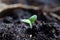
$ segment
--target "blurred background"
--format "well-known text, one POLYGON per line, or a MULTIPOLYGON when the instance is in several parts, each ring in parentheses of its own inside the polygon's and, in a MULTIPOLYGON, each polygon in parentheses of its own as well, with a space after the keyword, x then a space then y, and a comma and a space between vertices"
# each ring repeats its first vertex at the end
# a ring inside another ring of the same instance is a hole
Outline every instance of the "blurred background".
POLYGON ((0 0, 0 2, 8 4, 13 4, 20 3, 30 5, 41 5, 39 4, 43 5, 41 4, 53 6, 54 5, 59 5, 60 4, 60 0, 0 0))

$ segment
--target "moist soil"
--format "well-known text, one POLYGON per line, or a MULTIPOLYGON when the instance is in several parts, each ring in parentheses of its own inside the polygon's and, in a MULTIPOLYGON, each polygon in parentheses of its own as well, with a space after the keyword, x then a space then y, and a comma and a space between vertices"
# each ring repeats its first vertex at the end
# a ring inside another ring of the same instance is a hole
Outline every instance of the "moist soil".
MULTIPOLYGON (((9 10, 8 10, 1 13, 1 17, 3 18, 0 18, 0 40, 60 40, 60 24, 59 20, 53 17, 49 16, 44 16, 42 11, 38 11, 40 12, 33 10, 28 10, 22 9, 18 9, 14 10, 16 9, 12 10, 13 9, 9 10), (23 23, 19 20, 22 19, 26 19, 32 16, 33 15, 37 15, 37 17, 38 17, 36 21, 33 25, 32 27, 34 28, 30 29, 32 28, 28 28, 30 27, 29 24, 25 23, 23 23), (49 18, 48 19, 48 17, 49 17, 49 18)), ((58 13, 59 12, 54 12, 57 13, 58 13)), ((58 15, 59 14, 57 14, 57 15, 58 15)))

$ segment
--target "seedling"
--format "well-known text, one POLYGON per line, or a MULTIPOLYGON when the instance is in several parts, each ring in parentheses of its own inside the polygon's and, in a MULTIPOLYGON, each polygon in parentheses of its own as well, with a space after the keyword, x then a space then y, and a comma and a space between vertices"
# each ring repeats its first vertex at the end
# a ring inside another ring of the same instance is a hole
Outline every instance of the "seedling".
POLYGON ((32 16, 28 19, 22 19, 21 22, 24 22, 29 24, 31 29, 33 24, 33 22, 34 24, 37 19, 37 15, 34 15, 32 16))

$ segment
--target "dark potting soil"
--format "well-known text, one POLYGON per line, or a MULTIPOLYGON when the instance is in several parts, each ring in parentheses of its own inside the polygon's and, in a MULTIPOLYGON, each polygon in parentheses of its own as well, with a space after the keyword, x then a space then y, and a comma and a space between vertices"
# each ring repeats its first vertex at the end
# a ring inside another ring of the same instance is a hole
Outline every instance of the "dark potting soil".
POLYGON ((51 18, 52 20, 48 20, 48 18, 46 16, 44 16, 42 12, 39 13, 33 10, 20 10, 19 8, 18 10, 15 10, 15 12, 14 11, 7 11, 7 12, 3 12, 2 18, 3 17, 3 19, 0 19, 0 40, 60 40, 60 23, 58 23, 58 20, 56 18, 57 22, 55 22, 55 20, 54 21, 52 17, 49 16, 49 18, 51 18), (38 16, 38 18, 36 22, 33 24, 33 28, 32 29, 31 28, 29 28, 29 24, 23 23, 20 21, 20 19, 29 18, 30 16, 34 15, 34 14, 38 16), (6 15, 3 14, 5 13, 6 15), (16 14, 17 14, 17 15, 16 14), (15 19, 16 18, 16 19, 15 19), (53 20, 53 21, 52 20, 53 20))

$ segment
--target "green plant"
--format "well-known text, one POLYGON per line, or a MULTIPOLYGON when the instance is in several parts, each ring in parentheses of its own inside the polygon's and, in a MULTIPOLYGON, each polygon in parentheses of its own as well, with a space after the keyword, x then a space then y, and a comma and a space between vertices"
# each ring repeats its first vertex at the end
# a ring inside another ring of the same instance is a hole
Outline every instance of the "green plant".
POLYGON ((24 22, 29 24, 30 26, 30 28, 32 28, 32 24, 37 20, 37 15, 34 15, 32 16, 28 19, 22 19, 21 22, 24 22))

